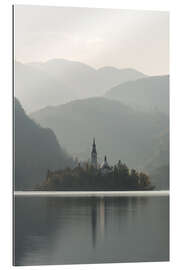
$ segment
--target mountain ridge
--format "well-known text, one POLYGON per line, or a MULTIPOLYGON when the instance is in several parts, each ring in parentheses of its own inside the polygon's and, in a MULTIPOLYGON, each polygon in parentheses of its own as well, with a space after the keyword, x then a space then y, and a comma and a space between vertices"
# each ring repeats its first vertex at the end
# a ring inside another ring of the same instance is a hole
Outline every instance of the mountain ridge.
POLYGON ((120 101, 130 106, 131 106, 148 110, 149 109, 153 110, 152 109, 156 108, 162 112, 168 114, 169 114, 169 75, 162 75, 158 76, 152 76, 131 81, 120 84, 110 89, 106 92, 105 97, 115 99, 120 101))
POLYGON ((55 105, 69 102, 70 100, 82 99, 95 96, 100 96, 104 95, 106 91, 116 85, 125 81, 133 80, 139 78, 146 77, 146 75, 138 71, 131 69, 120 69, 109 67, 104 67, 99 69, 95 69, 83 63, 70 61, 63 59, 55 59, 40 63, 24 63, 15 62, 15 95, 21 102, 26 111, 31 112, 48 105, 55 105))
POLYGON ((69 166, 73 164, 71 157, 61 148, 54 133, 51 129, 47 128, 43 128, 35 123, 34 121, 27 116, 19 101, 15 98, 14 102, 15 128, 15 142, 14 146, 15 160, 15 175, 14 182, 16 190, 33 189, 34 185, 41 183, 45 179, 46 173, 48 169, 53 169, 51 170, 62 168, 69 166))
POLYGON ((108 155, 113 163, 121 158, 131 167, 136 167, 143 164, 141 163, 146 159, 153 155, 153 149, 151 149, 154 141, 162 131, 168 129, 168 119, 164 114, 156 113, 140 112, 118 101, 110 100, 104 97, 96 97, 72 102, 51 108, 52 109, 45 108, 30 115, 35 121, 45 127, 50 127, 55 133, 58 139, 61 137, 63 142, 69 153, 78 156, 84 160, 88 159, 91 147, 91 142, 93 137, 96 137, 97 141, 98 149, 102 159, 105 154, 108 155), (60 134, 60 126, 63 126, 62 132, 60 134))

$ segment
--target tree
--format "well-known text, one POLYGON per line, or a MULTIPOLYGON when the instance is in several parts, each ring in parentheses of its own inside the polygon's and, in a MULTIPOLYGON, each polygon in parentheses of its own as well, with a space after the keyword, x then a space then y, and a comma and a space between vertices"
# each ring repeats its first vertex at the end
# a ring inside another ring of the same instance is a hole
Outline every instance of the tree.
POLYGON ((131 180, 134 186, 135 185, 136 186, 137 185, 138 187, 139 174, 138 173, 135 169, 131 169, 130 176, 131 176, 131 180))
POLYGON ((150 183, 149 176, 142 172, 139 174, 139 179, 140 185, 145 186, 149 185, 150 183))

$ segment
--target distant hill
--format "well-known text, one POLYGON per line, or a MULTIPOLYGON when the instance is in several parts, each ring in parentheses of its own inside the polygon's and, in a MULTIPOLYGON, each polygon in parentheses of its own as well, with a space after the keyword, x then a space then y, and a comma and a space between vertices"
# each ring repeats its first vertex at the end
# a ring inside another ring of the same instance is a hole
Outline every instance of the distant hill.
POLYGON ((46 62, 40 63, 35 63, 29 64, 34 67, 37 67, 46 72, 50 75, 59 80, 68 86, 79 91, 79 98, 83 98, 95 96, 104 94, 106 90, 116 85, 124 82, 146 77, 146 75, 140 72, 133 69, 118 69, 114 67, 105 67, 98 69, 93 68, 90 66, 83 63, 61 59, 53 59, 46 62))
POLYGON ((113 87, 128 81, 132 81, 136 80, 140 78, 145 78, 148 76, 138 71, 137 70, 128 68, 126 69, 119 69, 112 67, 104 67, 99 69, 98 68, 97 72, 100 79, 103 83, 103 90, 108 90, 113 87))
POLYGON ((64 146, 71 154, 76 155, 83 160, 90 158, 91 145, 93 136, 96 138, 98 155, 99 162, 101 161, 106 153, 110 163, 114 163, 120 159, 127 163, 128 167, 142 167, 145 163, 145 161, 150 159, 154 153, 156 147, 155 143, 161 132, 168 129, 168 117, 160 113, 155 113, 141 112, 133 109, 117 101, 108 99, 101 97, 92 98, 74 101, 63 105, 51 107, 47 107, 31 114, 32 118, 43 126, 51 128, 55 133, 59 141, 63 141, 64 146))
POLYGON ((118 84, 128 81, 146 77, 144 74, 133 69, 119 69, 112 67, 104 67, 99 69, 95 69, 83 63, 70 61, 62 59, 55 59, 45 62, 24 64, 17 62, 15 64, 15 95, 21 102, 26 111, 30 112, 43 108, 41 107, 56 105, 66 103, 73 100, 104 95, 107 90, 118 84))
POLYGON ((144 168, 144 170, 148 172, 151 178, 152 183, 156 185, 156 189, 169 189, 169 133, 170 132, 166 131, 159 137, 157 142, 156 144, 157 146, 155 151, 150 160, 148 160, 144 168))
POLYGON ((106 93, 106 97, 115 99, 120 101, 126 104, 140 109, 147 110, 157 110, 161 112, 163 112, 167 114, 169 113, 169 76, 167 75, 165 76, 156 76, 144 78, 133 81, 127 82, 119 85, 111 89, 106 93))
POLYGON ((15 115, 15 189, 18 190, 31 189, 35 185, 40 183, 44 180, 46 175, 47 169, 54 169, 63 168, 72 165, 72 160, 59 145, 55 135, 51 129, 41 127, 28 117, 17 99, 15 99, 14 111, 15 115))
POLYGON ((51 76, 51 75, 44 71, 25 64, 19 62, 15 62, 15 96, 19 99, 26 111, 33 111, 44 107, 48 105, 55 105, 76 99, 78 96, 76 92, 76 89, 72 89, 65 85, 59 80, 51 76))

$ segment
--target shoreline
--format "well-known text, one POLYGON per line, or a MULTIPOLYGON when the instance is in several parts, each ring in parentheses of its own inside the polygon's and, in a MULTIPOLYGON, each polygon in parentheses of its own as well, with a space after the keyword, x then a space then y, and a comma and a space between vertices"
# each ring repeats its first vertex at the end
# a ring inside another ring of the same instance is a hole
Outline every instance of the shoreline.
POLYGON ((134 197, 159 196, 169 196, 169 190, 163 190, 159 191, 14 191, 13 195, 16 196, 20 196, 41 197, 134 197))

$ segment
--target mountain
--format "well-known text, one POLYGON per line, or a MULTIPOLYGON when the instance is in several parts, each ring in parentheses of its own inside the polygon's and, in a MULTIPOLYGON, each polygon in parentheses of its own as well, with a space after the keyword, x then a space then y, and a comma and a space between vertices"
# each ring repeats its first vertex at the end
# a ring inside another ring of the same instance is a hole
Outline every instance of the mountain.
POLYGON ((112 67, 106 67, 99 69, 95 69, 83 63, 70 61, 62 59, 54 59, 46 62, 22 64, 23 63, 15 62, 15 95, 21 102, 26 111, 31 112, 42 108, 46 106, 52 106, 69 102, 69 101, 91 97, 104 95, 107 90, 120 83, 145 77, 147 76, 142 73, 132 69, 119 69, 112 67))
POLYGON ((134 69, 126 68, 128 69, 119 69, 112 67, 104 67, 99 69, 98 68, 97 72, 100 79, 103 83, 103 90, 108 90, 114 86, 116 86, 119 84, 121 84, 128 81, 132 81, 136 80, 140 78, 145 78, 148 76, 134 69))
POLYGON ((148 172, 152 180, 151 180, 153 185, 154 183, 156 187, 156 189, 169 189, 169 133, 170 132, 166 131, 158 138, 156 150, 150 160, 148 160, 144 168, 144 170, 148 172))
POLYGON ((145 161, 149 159, 154 152, 154 143, 161 132, 168 129, 168 118, 166 115, 156 112, 151 113, 147 112, 141 112, 124 105, 118 101, 107 99, 103 97, 95 97, 71 102, 60 106, 48 107, 33 113, 30 115, 34 120, 42 125, 42 126, 51 128, 55 133, 58 139, 64 143, 64 147, 72 154, 77 156, 82 160, 90 158, 91 145, 93 136, 96 138, 98 155, 99 162, 103 159, 105 154, 107 154, 110 163, 116 162, 120 159, 125 162, 127 162, 128 167, 139 167, 144 165, 145 161))
POLYGON ((70 87, 79 90, 79 98, 83 98, 95 96, 104 94, 106 90, 118 84, 122 83, 126 81, 134 80, 140 78, 147 77, 142 73, 133 69, 119 69, 112 67, 105 67, 98 69, 93 68, 83 63, 61 59, 53 59, 43 63, 31 63, 30 66, 37 67, 42 70, 46 72, 55 78, 59 80, 70 87))
POLYGON ((170 76, 167 75, 163 76, 154 76, 140 79, 133 81, 127 82, 119 85, 111 89, 106 93, 106 97, 118 100, 126 104, 140 109, 149 110, 159 110, 159 111, 164 113, 169 114, 169 77, 170 76))
POLYGON ((85 64, 79 62, 71 61, 63 59, 53 59, 43 63, 32 63, 29 65, 37 67, 46 72, 55 78, 59 80, 70 87, 79 90, 79 98, 91 97, 95 95, 95 96, 104 94, 106 90, 118 84, 125 82, 125 81, 136 80, 136 79, 145 77, 147 76, 140 72, 133 69, 119 69, 112 67, 104 67, 97 70, 85 64))
POLYGON ((75 89, 72 89, 66 86, 59 80, 53 77, 46 72, 28 65, 19 62, 15 62, 15 96, 19 99, 26 111, 33 111, 39 109, 48 105, 55 105, 69 101, 78 97, 75 89))
POLYGON ((15 123, 14 140, 15 164, 15 189, 18 190, 31 189, 37 184, 41 183, 45 178, 48 169, 52 170, 72 165, 72 160, 65 152, 60 146, 57 140, 55 135, 51 129, 41 127, 28 117, 17 99, 15 99, 14 107, 15 123))

